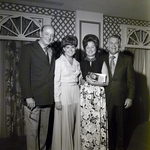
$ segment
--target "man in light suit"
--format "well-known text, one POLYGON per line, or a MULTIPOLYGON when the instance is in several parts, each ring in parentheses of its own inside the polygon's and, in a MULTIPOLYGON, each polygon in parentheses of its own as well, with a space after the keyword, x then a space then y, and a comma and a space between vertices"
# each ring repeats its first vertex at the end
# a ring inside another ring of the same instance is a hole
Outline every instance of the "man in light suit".
POLYGON ((27 149, 30 150, 45 150, 46 148, 46 142, 48 129, 49 117, 52 105, 53 105, 54 99, 54 74, 55 60, 53 51, 50 46, 50 45, 53 41, 54 35, 54 29, 51 25, 46 25, 41 28, 40 35, 40 40, 24 46, 21 51, 21 55, 19 65, 19 77, 21 89, 22 99, 23 99, 25 104, 24 106, 24 110, 26 127, 27 145, 27 149))
POLYGON ((106 92, 106 99, 108 115, 108 121, 109 141, 109 150, 123 150, 125 149, 125 145, 124 140, 125 128, 126 112, 131 105, 132 107, 132 101, 134 97, 135 89, 135 79, 133 66, 131 57, 126 55, 119 51, 121 43, 121 40, 119 36, 114 35, 110 37, 109 36, 107 44, 108 54, 102 56, 108 67, 109 71, 109 85, 105 88, 106 92), (113 63, 111 61, 111 58, 113 58, 113 63), (113 64, 113 67, 109 65, 109 64, 113 64))

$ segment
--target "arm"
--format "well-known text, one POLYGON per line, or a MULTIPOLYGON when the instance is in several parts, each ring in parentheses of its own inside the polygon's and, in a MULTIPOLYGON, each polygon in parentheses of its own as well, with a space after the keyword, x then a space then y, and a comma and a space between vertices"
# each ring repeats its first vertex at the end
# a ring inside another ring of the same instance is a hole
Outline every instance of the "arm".
POLYGON ((128 108, 132 106, 132 99, 134 98, 135 88, 135 75, 133 66, 132 61, 132 59, 130 58, 128 63, 127 70, 127 82, 128 92, 128 96, 125 102, 125 108, 128 108))
POLYGON ((108 70, 107 66, 105 62, 103 62, 101 73, 102 71, 102 74, 106 74, 106 82, 100 82, 91 80, 87 75, 86 77, 86 81, 91 84, 94 85, 103 86, 107 86, 109 82, 109 79, 108 70))
POLYGON ((61 99, 60 101, 61 89, 61 62, 58 60, 56 60, 55 69, 54 84, 54 96, 55 100, 54 98, 55 102, 55 106, 57 110, 61 110, 62 108, 61 99))
POLYGON ((23 47, 21 51, 21 57, 20 57, 18 69, 19 69, 19 78, 21 89, 22 98, 25 100, 26 100, 27 106, 30 110, 31 109, 35 107, 35 101, 34 101, 31 89, 31 84, 30 86, 31 81, 30 76, 30 67, 31 61, 29 52, 30 48, 30 46, 27 46, 27 45, 23 47))

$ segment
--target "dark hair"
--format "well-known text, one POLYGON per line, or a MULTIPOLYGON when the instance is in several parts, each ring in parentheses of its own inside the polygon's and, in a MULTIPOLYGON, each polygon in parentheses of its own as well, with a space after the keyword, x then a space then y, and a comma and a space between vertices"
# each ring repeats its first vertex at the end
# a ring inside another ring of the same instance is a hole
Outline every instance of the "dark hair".
POLYGON ((94 42, 95 46, 96 46, 96 50, 100 49, 99 48, 99 40, 97 36, 93 34, 87 34, 84 38, 82 42, 83 44, 83 48, 85 49, 89 41, 90 43, 90 41, 94 42))
POLYGON ((76 48, 78 44, 78 40, 76 36, 70 35, 68 35, 64 37, 63 38, 61 42, 61 46, 62 48, 66 46, 67 45, 74 45, 76 48))

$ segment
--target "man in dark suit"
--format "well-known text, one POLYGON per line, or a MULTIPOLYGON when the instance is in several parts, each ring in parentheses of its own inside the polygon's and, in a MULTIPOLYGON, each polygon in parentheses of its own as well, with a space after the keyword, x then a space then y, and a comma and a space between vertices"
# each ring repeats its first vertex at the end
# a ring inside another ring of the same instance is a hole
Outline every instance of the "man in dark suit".
POLYGON ((50 45, 53 41, 54 35, 54 29, 51 25, 46 25, 41 28, 40 35, 40 40, 24 46, 21 51, 21 55, 19 65, 19 77, 22 97, 25 103, 24 107, 25 121, 26 125, 27 147, 28 150, 38 150, 40 149, 45 150, 46 148, 46 141, 48 129, 49 117, 52 105, 53 105, 54 99, 54 74, 55 60, 53 51, 50 46, 50 45))
POLYGON ((121 40, 119 36, 114 35, 108 38, 107 48, 109 53, 103 56, 102 56, 106 63, 108 67, 109 73, 109 85, 105 88, 106 92, 106 99, 108 115, 108 121, 109 141, 109 150, 123 150, 125 149, 124 140, 125 128, 126 112, 131 105, 132 107, 132 101, 134 96, 135 90, 135 82, 134 71, 131 57, 121 53, 120 50, 121 40))

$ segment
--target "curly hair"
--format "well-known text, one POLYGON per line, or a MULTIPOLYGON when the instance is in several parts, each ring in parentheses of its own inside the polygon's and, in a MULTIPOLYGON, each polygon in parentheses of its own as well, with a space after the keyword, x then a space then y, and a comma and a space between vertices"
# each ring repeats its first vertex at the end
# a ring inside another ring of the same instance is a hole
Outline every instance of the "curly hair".
POLYGON ((67 45, 74 45, 76 48, 78 44, 78 40, 76 36, 70 35, 68 35, 64 37, 63 38, 61 42, 61 46, 62 48, 66 46, 67 45))
POLYGON ((99 49, 99 40, 97 36, 93 34, 87 34, 83 39, 82 44, 83 42, 83 48, 85 49, 89 41, 90 43, 90 41, 94 42, 95 45, 97 50, 99 49))

